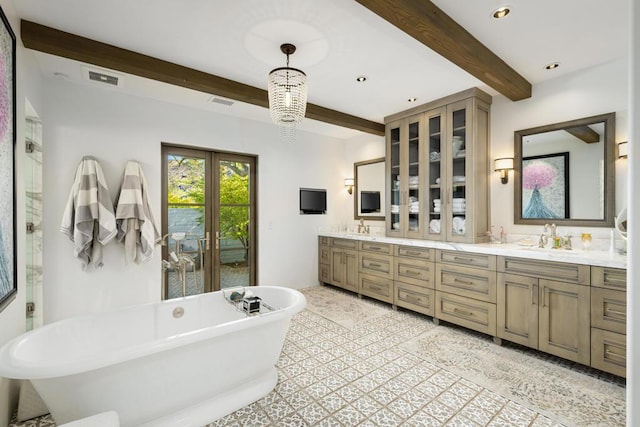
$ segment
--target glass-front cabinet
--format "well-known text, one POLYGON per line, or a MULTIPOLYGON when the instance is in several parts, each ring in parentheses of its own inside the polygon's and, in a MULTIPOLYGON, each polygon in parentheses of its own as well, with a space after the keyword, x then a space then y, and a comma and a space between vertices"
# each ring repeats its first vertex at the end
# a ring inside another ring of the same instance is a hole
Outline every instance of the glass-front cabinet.
POLYGON ((387 147, 388 159, 387 163, 388 189, 386 226, 388 235, 412 238, 422 238, 423 232, 424 203, 423 194, 423 174, 424 166, 422 160, 425 152, 424 145, 423 115, 418 115, 398 121, 387 126, 387 147))
POLYGON ((488 190, 489 174, 488 140, 490 96, 476 88, 413 109, 407 112, 408 117, 402 117, 403 113, 392 116, 393 120, 387 121, 387 179, 388 197, 387 235, 392 236, 458 242, 477 243, 487 241, 489 210, 488 190))

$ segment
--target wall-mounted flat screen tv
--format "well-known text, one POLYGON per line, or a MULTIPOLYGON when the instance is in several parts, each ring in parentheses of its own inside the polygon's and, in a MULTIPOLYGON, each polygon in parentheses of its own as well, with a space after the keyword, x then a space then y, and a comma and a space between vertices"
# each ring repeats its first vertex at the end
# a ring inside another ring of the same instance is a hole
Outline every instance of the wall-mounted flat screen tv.
POLYGON ((325 214, 327 209, 326 190, 320 189, 300 188, 300 214, 325 214))
POLYGON ((371 213, 380 212, 380 191, 360 191, 361 198, 360 203, 360 211, 363 213, 371 213))

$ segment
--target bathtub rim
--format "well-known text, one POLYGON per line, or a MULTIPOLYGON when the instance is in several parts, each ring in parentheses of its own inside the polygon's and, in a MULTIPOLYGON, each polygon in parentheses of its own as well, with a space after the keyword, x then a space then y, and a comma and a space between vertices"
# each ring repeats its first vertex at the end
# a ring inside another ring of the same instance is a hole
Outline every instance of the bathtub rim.
POLYGON ((257 288, 276 289, 280 292, 286 292, 294 297, 292 303, 281 309, 256 316, 248 316, 219 325, 205 327, 123 348, 98 355, 71 360, 67 362, 46 363, 46 357, 36 362, 27 362, 16 357, 16 353, 22 343, 37 334, 45 333, 50 329, 61 327, 68 323, 80 321, 89 318, 102 315, 114 315, 121 312, 154 305, 174 305, 186 299, 195 299, 219 293, 223 295, 221 291, 135 305, 98 313, 80 315, 57 321, 20 335, 4 344, 0 349, 0 376, 7 378, 18 379, 38 380, 68 376, 99 369, 191 344, 249 328, 258 323, 268 323, 290 318, 304 308, 306 304, 306 299, 302 293, 296 289, 279 286, 256 286, 251 288, 255 293, 257 288))

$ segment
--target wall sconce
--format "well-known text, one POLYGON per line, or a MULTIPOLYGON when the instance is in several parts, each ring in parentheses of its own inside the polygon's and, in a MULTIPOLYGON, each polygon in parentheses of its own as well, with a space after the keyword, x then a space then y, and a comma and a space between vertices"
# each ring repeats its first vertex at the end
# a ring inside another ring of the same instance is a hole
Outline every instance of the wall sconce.
POLYGON ((354 178, 348 178, 344 179, 344 184, 349 194, 351 195, 353 191, 354 183, 354 178))
POLYGON ((498 158, 494 160, 494 170, 500 172, 500 176, 502 184, 508 184, 508 171, 514 169, 514 159, 510 157, 507 158, 498 158))
POLYGON ((628 158, 628 142, 626 141, 622 142, 621 141, 618 145, 618 158, 628 158))

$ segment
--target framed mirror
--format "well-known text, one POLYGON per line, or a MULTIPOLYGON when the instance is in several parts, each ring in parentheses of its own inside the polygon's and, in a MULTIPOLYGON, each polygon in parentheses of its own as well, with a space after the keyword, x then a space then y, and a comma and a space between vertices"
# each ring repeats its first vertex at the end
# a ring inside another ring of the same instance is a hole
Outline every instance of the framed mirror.
POLYGON ((514 217, 514 223, 519 224, 542 225, 548 223, 570 226, 613 227, 614 223, 615 195, 615 176, 614 172, 615 152, 615 112, 601 115, 522 130, 514 132, 514 217))
POLYGON ((364 161, 354 163, 354 218, 368 220, 385 220, 385 157, 364 161))

